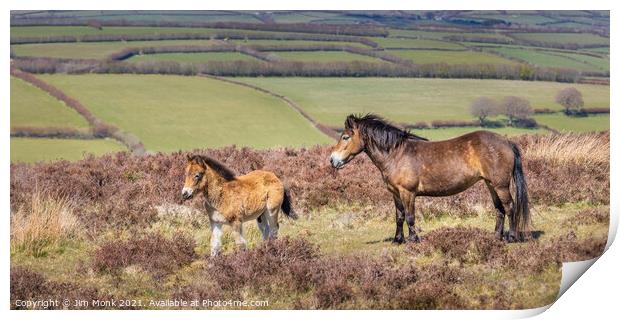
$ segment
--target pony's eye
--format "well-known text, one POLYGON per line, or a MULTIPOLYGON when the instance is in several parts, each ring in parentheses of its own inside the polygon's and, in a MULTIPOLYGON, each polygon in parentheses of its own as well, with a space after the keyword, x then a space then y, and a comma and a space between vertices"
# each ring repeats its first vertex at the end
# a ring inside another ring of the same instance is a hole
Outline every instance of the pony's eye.
POLYGON ((201 173, 197 173, 199 174, 196 174, 194 178, 197 180, 199 180, 201 178, 202 174, 201 173))
POLYGON ((351 137, 347 135, 343 135, 342 138, 344 140, 349 140, 350 138, 351 137))

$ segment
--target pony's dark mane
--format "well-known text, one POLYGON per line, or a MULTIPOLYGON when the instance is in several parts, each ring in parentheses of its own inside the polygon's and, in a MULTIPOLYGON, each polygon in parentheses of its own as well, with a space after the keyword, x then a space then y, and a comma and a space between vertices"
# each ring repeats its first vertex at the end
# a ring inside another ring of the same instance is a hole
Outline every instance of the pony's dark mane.
POLYGON ((191 162, 194 161, 203 163, 212 169, 226 180, 229 181, 236 179, 236 173, 230 169, 222 163, 210 157, 202 155, 193 155, 189 158, 191 162))
POLYGON ((365 137, 365 141, 375 147, 388 151, 399 146, 410 139, 417 140, 428 141, 428 139, 399 128, 393 125, 381 117, 373 114, 366 114, 368 115, 361 116, 349 115, 345 123, 345 129, 350 129, 357 126, 361 135, 365 137))

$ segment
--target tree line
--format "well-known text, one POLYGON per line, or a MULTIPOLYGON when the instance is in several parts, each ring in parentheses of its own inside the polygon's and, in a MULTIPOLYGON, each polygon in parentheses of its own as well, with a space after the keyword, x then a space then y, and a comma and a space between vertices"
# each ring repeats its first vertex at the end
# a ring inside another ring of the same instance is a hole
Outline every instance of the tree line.
MULTIPOLYGON (((97 20, 96 22, 99 27, 167 27, 200 28, 229 29, 262 31, 285 32, 307 33, 362 36, 379 37, 386 37, 389 33, 387 29, 380 26, 365 24, 347 24, 283 23, 273 24, 257 23, 235 22, 191 22, 169 21, 132 21, 120 19, 118 20, 97 20)), ((61 19, 17 17, 11 17, 11 26, 87 26, 94 23, 93 19, 81 20, 78 18, 61 19)))
MULTIPOLYGON (((287 76, 332 77, 346 76, 351 77, 407 77, 430 78, 458 78, 520 80, 536 81, 577 82, 580 78, 580 73, 571 69, 560 69, 544 68, 526 65, 456 64, 435 63, 431 64, 406 64, 390 63, 381 61, 375 62, 356 61, 340 62, 308 62, 281 60, 269 62, 265 61, 212 61, 205 63, 198 63, 167 61, 144 61, 140 62, 122 61, 97 61, 81 59, 68 59, 21 57, 14 57, 11 62, 14 67, 32 73, 72 73, 76 74, 92 72, 101 73, 171 74, 185 75, 208 74, 223 76, 287 76)), ((386 56, 381 57, 384 61, 386 56)))
POLYGON ((222 30, 214 32, 210 31, 202 33, 195 33, 191 32, 163 34, 158 33, 150 34, 95 34, 74 36, 70 35, 29 37, 11 37, 11 44, 58 43, 69 42, 98 42, 121 41, 147 41, 170 40, 213 40, 217 39, 244 40, 283 40, 330 41, 360 43, 375 48, 379 47, 378 43, 367 38, 355 36, 319 34, 270 33, 258 33, 222 30))

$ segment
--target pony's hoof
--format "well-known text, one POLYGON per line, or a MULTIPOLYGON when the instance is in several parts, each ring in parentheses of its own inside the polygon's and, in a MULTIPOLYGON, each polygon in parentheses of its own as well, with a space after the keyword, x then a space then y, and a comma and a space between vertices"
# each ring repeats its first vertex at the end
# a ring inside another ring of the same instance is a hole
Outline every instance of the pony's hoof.
POLYGON ((504 240, 504 238, 503 234, 499 232, 495 232, 495 237, 496 239, 502 241, 500 240, 504 240))
POLYGON ((509 243, 514 243, 519 242, 518 238, 514 235, 510 235, 510 234, 506 236, 506 241, 509 243))
POLYGON ((421 242, 421 238, 419 236, 415 235, 411 236, 412 235, 408 236, 407 241, 410 242, 418 243, 421 242))
POLYGON ((399 245, 405 243, 405 239, 402 237, 396 237, 392 240, 392 244, 397 245, 399 245))

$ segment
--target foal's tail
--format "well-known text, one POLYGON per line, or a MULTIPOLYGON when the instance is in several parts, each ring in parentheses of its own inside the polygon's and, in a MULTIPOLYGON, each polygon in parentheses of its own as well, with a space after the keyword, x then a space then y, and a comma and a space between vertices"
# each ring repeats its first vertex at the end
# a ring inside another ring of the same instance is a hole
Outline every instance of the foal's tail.
POLYGON ((514 207, 514 211, 512 217, 516 227, 517 237, 522 239, 529 237, 530 214, 529 209, 529 199, 526 180, 523 171, 520 151, 516 144, 512 143, 511 144, 514 155, 513 179, 516 191, 514 207))
POLYGON ((288 188, 285 188, 284 191, 283 197, 283 201, 281 207, 285 215, 294 220, 295 220, 299 217, 297 215, 292 208, 291 202, 290 193, 288 188))

